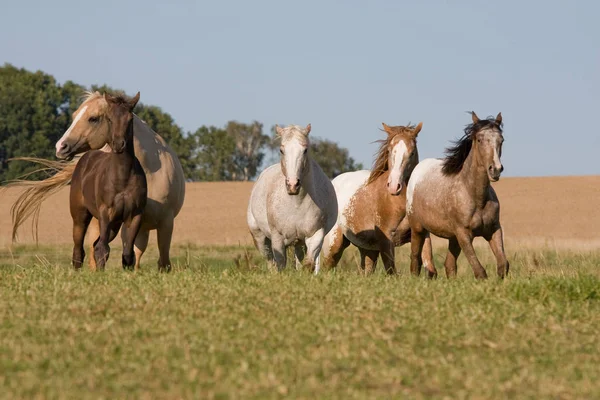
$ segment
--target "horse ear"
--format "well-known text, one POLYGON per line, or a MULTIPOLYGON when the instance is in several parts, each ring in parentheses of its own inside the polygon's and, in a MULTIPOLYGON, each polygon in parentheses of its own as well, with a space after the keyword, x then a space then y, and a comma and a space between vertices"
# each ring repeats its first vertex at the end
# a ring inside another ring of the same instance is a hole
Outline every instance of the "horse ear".
POLYGON ((496 125, 500 126, 502 123, 502 117, 501 112, 499 112, 495 120, 496 125))
POLYGON ((415 137, 416 137, 421 130, 422 128, 423 123, 422 122, 418 122, 420 123, 414 128, 413 132, 415 137))
POLYGON ((282 128, 277 124, 276 123, 275 130, 278 137, 281 137, 283 133, 283 128, 282 128))
POLYGON ((480 120, 477 115, 476 115, 474 111, 471 112, 472 120, 474 124, 480 121, 480 120))
POLYGON ((311 130, 311 124, 309 123, 306 127, 305 129, 306 131, 305 135, 308 136, 311 130))
POLYGON ((385 132, 389 135, 393 134, 392 128, 386 124, 382 122, 382 125, 385 132))
POLYGON ((134 111, 133 110, 137 104, 140 98, 140 92, 138 91, 136 95, 129 101, 129 105, 130 111, 134 111))

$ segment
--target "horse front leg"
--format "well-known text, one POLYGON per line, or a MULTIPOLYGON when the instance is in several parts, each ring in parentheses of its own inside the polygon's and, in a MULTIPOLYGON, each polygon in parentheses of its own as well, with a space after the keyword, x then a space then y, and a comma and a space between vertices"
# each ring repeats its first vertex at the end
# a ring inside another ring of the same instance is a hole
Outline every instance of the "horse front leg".
POLYGON ((84 208, 79 209, 76 213, 72 213, 73 217, 73 241, 74 243, 72 257, 72 264, 74 268, 79 269, 81 268, 85 257, 84 242, 85 235, 92 217, 88 210, 84 208))
POLYGON ((122 257, 122 265, 123 269, 133 269, 136 259, 134 252, 134 244, 137 236, 140 230, 142 223, 142 215, 141 213, 132 217, 127 223, 125 231, 122 235, 123 250, 122 257))
POLYGON ((473 239, 472 232, 468 229, 462 229, 457 232, 456 237, 459 245, 470 263, 474 273, 476 279, 487 279, 487 274, 485 270, 482 266, 478 259, 475 251, 472 244, 473 239))
POLYGON ((97 266, 95 257, 94 246, 100 234, 99 226, 99 222, 96 218, 92 218, 92 219, 88 227, 87 233, 90 247, 89 267, 91 271, 96 271, 97 266))
POLYGON ((283 236, 279 233, 272 230, 271 244, 273 255, 273 260, 271 263, 277 271, 281 271, 285 268, 287 261, 286 247, 283 236))
POLYGON ((320 270, 320 255, 321 249, 323 245, 323 241, 325 236, 325 229, 321 229, 316 232, 311 237, 306 239, 305 241, 307 248, 307 255, 306 260, 304 264, 311 272, 313 271, 316 276, 320 270))
POLYGON ((110 249, 108 244, 110 240, 111 230, 115 228, 111 226, 111 222, 106 212, 101 215, 99 220, 100 230, 100 234, 98 238, 94 244, 94 255, 96 262, 97 268, 104 270, 107 261, 109 257, 110 249))
POLYGON ((506 257, 504 248, 503 237, 503 233, 502 229, 499 225, 498 227, 491 236, 488 242, 492 251, 495 256, 497 263, 497 272, 498 276, 502 279, 508 274, 509 268, 509 263, 506 257))

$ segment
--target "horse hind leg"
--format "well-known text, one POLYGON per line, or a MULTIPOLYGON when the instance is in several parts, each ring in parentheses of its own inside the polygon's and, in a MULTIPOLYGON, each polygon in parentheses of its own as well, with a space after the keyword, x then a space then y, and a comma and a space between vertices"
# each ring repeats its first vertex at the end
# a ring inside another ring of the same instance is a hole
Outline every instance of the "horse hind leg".
POLYGON ((379 255, 379 251, 375 250, 370 250, 359 248, 359 252, 361 257, 361 262, 360 266, 361 268, 361 272, 365 275, 371 275, 375 271, 379 255))
POLYGON ((296 270, 298 270, 302 269, 304 258, 305 260, 306 252, 306 244, 302 241, 297 241, 294 246, 295 254, 295 258, 296 270))
POLYGON ((498 277, 502 279, 508 274, 509 268, 509 263, 506 257, 504 248, 502 227, 498 227, 498 228, 492 235, 489 239, 488 242, 497 262, 497 271, 498 277))
POLYGON ((446 275, 448 279, 456 277, 457 273, 457 260, 461 252, 461 248, 456 238, 450 238, 448 246, 448 252, 445 261, 444 265, 445 267, 446 275))
POLYGON ((313 271, 316 276, 320 272, 320 259, 319 255, 323 246, 323 242, 325 235, 324 229, 319 230, 309 238, 305 239, 307 250, 307 256, 304 264, 309 270, 313 271))
POLYGON ((423 259, 422 255, 426 237, 428 233, 421 228, 423 227, 419 227, 416 229, 411 227, 411 259, 410 270, 411 274, 419 277, 423 263, 423 259))
POLYGON ((136 236, 134 244, 135 260, 135 264, 134 269, 139 271, 141 263, 141 258, 145 251, 146 251, 149 239, 149 230, 142 227, 138 233, 137 238, 136 236))
POLYGON ((435 265, 433 257, 432 245, 430 233, 426 232, 425 236, 424 243, 421 255, 422 255, 423 264, 428 271, 428 279, 436 279, 438 274, 435 265))
POLYGON ((331 269, 336 267, 341 259, 344 251, 350 244, 350 242, 344 235, 341 228, 336 224, 325 237, 323 241, 322 252, 324 268, 331 269))
POLYGON ((157 238, 159 251, 158 270, 164 272, 168 272, 171 270, 170 251, 171 242, 174 225, 174 220, 173 216, 169 216, 163 220, 157 229, 157 238))

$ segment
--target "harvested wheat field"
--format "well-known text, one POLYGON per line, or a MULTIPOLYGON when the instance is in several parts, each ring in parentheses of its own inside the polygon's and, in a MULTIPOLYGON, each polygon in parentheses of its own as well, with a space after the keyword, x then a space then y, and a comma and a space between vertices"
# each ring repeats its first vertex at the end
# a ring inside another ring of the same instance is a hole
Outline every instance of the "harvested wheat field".
MULTIPOLYGON (((494 185, 501 202, 501 218, 505 232, 507 244, 552 246, 584 248, 600 246, 600 211, 597 206, 600 195, 600 176, 580 176, 578 177, 504 178, 494 185)), ((185 204, 176 221, 174 239, 175 244, 192 243, 198 245, 243 245, 252 244, 246 225, 246 209, 253 182, 196 183, 188 183, 185 204)), ((39 244, 71 244, 71 222, 68 205, 68 187, 58 194, 48 199, 42 209, 39 226, 39 244)), ((11 245, 11 228, 10 209, 20 190, 15 187, 1 192, 0 203, 0 247, 11 245)), ((18 244, 30 244, 35 242, 29 221, 19 232, 18 244)))

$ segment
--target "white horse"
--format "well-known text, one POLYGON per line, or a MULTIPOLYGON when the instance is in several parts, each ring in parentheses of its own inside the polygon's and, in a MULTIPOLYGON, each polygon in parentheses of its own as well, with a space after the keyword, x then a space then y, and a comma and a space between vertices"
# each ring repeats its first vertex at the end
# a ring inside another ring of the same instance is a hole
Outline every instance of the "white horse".
POLYGON ((261 173, 252 190, 247 213, 247 222, 256 247, 264 256, 280 270, 284 268, 287 260, 286 247, 295 244, 296 268, 299 269, 303 263, 317 275, 320 268, 319 255, 324 237, 335 224, 337 217, 337 201, 335 191, 331 182, 316 162, 309 157, 309 142, 308 135, 311 129, 310 124, 305 128, 294 125, 283 128, 276 126, 276 134, 281 138, 280 163, 270 166, 261 173))
MULTIPOLYGON (((135 240, 136 270, 140 265, 140 259, 147 247, 150 230, 156 229, 159 249, 159 269, 170 269, 170 259, 169 254, 175 218, 183 205, 185 194, 185 180, 182 167, 176 154, 163 139, 138 117, 134 115, 133 122, 134 144, 134 152, 146 175, 148 189, 147 202, 144 212, 142 226, 135 240)), ((88 93, 84 101, 74 113, 72 124, 56 144, 56 156, 60 159, 70 159, 89 150, 98 149, 110 152, 110 121, 107 114, 108 103, 100 92, 88 93)), ((13 215, 13 238, 15 238, 17 230, 27 217, 33 216, 35 220, 44 199, 70 183, 77 159, 69 163, 61 163, 40 159, 27 159, 58 171, 54 176, 42 181, 16 183, 27 185, 28 189, 23 192, 11 210, 13 215)), ((99 236, 98 221, 94 218, 88 229, 88 237, 95 241, 99 236)), ((92 244, 90 262, 90 267, 95 270, 95 264, 92 244)))

